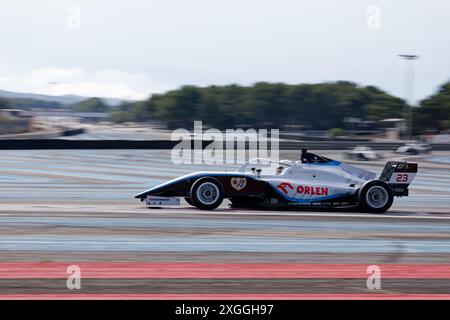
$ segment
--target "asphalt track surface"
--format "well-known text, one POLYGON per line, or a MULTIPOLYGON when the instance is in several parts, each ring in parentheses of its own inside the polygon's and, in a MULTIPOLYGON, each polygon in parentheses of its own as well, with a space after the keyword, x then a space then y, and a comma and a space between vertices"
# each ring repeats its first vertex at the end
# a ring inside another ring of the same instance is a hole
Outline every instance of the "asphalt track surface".
MULTIPOLYGON (((60 281, 50 280, 44 281, 45 271, 26 280, 6 279, 6 274, 17 272, 21 267, 8 265, 2 269, 3 264, 11 262, 32 263, 166 263, 188 274, 190 269, 178 263, 222 263, 229 267, 237 263, 258 266, 269 264, 293 264, 298 267, 303 265, 354 264, 364 268, 372 264, 404 264, 415 266, 422 264, 441 265, 446 269, 450 262, 450 166, 419 164, 419 172, 411 187, 411 197, 396 199, 390 211, 383 215, 365 214, 352 210, 318 211, 303 210, 295 211, 248 210, 229 209, 226 202, 216 211, 200 211, 183 202, 181 208, 148 209, 132 196, 153 185, 192 171, 232 169, 228 166, 174 165, 170 160, 170 150, 28 150, 24 151, 0 151, 0 294, 65 293, 60 281)), ((366 294, 365 280, 334 277, 317 279, 293 277, 288 279, 277 279, 272 268, 267 273, 268 279, 257 279, 248 274, 236 274, 219 281, 217 274, 202 280, 185 277, 181 280, 151 280, 122 279, 114 284, 108 279, 90 279, 86 284, 84 293, 125 294, 171 294, 271 294, 303 294, 337 293, 342 294, 366 294)), ((450 293, 450 276, 437 272, 434 279, 390 279, 383 288, 385 294, 446 294, 450 293)), ((383 163, 365 164, 369 169, 380 172, 383 163)), ((193 266, 197 279, 202 271, 193 266)))

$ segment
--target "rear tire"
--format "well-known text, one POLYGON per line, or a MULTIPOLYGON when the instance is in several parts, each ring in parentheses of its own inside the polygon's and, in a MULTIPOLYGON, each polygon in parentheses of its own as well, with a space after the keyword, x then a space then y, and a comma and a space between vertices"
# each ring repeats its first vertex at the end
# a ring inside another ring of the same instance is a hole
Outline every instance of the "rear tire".
POLYGON ((212 210, 218 207, 222 202, 224 198, 224 193, 222 184, 216 179, 211 177, 204 177, 206 178, 201 178, 194 182, 191 188, 190 193, 190 198, 194 205, 198 208, 204 210, 212 210))
POLYGON ((390 187, 386 182, 378 180, 374 180, 366 183, 357 193, 360 207, 363 211, 367 212, 376 213, 383 213, 387 211, 392 205, 394 196, 392 191, 390 187))

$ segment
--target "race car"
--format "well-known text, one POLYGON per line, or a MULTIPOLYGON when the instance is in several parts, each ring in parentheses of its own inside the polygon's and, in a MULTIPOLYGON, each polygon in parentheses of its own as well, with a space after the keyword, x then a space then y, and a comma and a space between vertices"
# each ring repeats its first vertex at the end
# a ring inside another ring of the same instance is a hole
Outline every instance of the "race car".
POLYGON ((377 160, 381 158, 381 156, 375 152, 372 148, 364 146, 358 146, 345 153, 345 155, 348 159, 360 161, 370 161, 377 160))
POLYGON ((419 143, 409 143, 411 144, 406 144, 398 148, 395 152, 410 155, 428 154, 431 153, 432 148, 431 145, 427 144, 419 143))
POLYGON ((416 175, 418 167, 417 163, 412 163, 397 161, 388 161, 378 179, 376 173, 315 154, 303 149, 299 161, 293 161, 285 160, 277 162, 260 158, 250 160, 233 172, 195 172, 158 185, 134 196, 150 207, 160 207, 166 205, 180 205, 180 198, 184 198, 187 203, 200 209, 209 210, 214 209, 221 205, 224 199, 229 199, 232 207, 273 208, 343 208, 354 207, 366 212, 383 213, 391 207, 394 197, 408 196, 408 187, 416 175))

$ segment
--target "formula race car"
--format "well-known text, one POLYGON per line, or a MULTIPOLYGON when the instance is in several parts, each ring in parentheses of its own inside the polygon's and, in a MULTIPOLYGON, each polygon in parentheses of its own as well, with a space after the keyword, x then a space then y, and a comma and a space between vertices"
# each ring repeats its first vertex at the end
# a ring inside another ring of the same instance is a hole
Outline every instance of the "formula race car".
POLYGON ((431 153, 432 148, 431 145, 427 144, 415 143, 409 143, 411 144, 406 144, 398 148, 395 152, 410 155, 428 154, 431 153))
POLYGON ((184 198, 189 204, 200 209, 209 210, 217 208, 224 199, 229 199, 232 207, 274 208, 303 207, 338 208, 355 207, 366 212, 383 213, 391 207, 394 197, 408 196, 408 187, 416 175, 418 167, 416 163, 392 161, 387 162, 381 175, 376 180, 376 173, 308 152, 305 148, 301 154, 300 160, 294 162, 287 160, 276 162, 261 158, 253 159, 247 162, 234 172, 198 172, 186 175, 151 188, 134 196, 144 202, 150 207, 180 204, 180 198, 184 198))
POLYGON ((377 160, 381 158, 382 158, 379 154, 375 152, 372 148, 364 146, 357 146, 351 150, 346 153, 345 154, 345 155, 348 159, 360 161, 370 161, 377 160))

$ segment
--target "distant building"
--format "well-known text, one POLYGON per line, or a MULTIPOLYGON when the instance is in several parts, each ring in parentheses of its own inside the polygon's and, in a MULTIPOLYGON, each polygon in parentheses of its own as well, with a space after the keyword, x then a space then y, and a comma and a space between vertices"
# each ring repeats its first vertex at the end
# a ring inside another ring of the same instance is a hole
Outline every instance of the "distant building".
POLYGON ((84 123, 97 123, 106 119, 109 115, 108 113, 98 112, 76 112, 66 111, 44 110, 34 110, 26 112, 30 115, 38 119, 39 122, 43 122, 52 125, 63 125, 70 126, 75 124, 84 123))
POLYGON ((31 117, 26 110, 18 109, 0 109, 0 114, 7 117, 22 118, 29 118, 31 117))
POLYGON ((360 119, 362 118, 350 117, 345 117, 343 120, 344 124, 344 128, 347 133, 351 135, 372 135, 377 133, 377 126, 375 121, 371 121, 360 119))
POLYGON ((398 140, 400 139, 400 135, 401 133, 406 131, 406 123, 405 119, 401 118, 388 118, 379 121, 380 128, 384 129, 386 139, 391 140, 398 140))
POLYGON ((26 111, 19 109, 0 109, 0 134, 9 134, 22 133, 30 131, 31 126, 32 122, 32 117, 26 113, 26 111))

